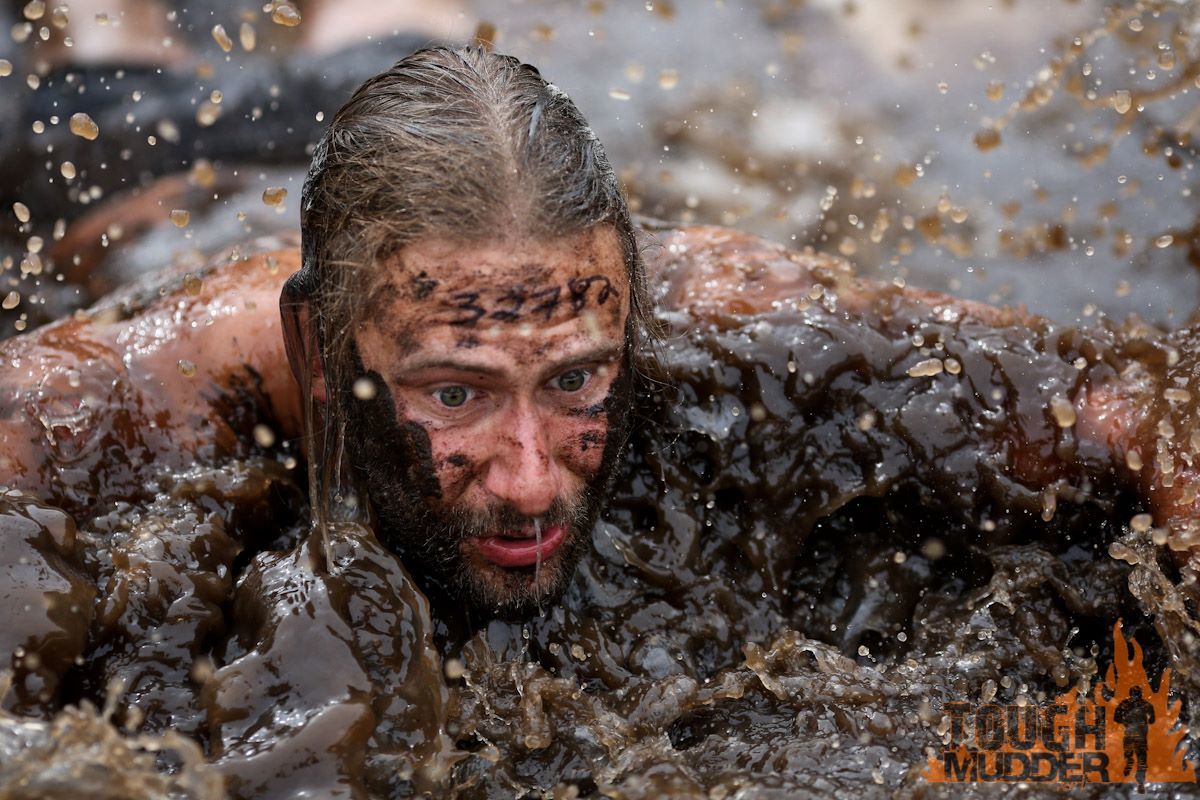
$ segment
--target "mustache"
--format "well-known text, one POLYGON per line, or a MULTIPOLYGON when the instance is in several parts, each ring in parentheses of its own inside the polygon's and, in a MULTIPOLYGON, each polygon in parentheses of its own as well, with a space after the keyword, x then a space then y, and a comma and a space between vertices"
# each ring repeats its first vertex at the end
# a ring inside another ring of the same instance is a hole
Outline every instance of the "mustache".
POLYGON ((586 515, 588 504, 585 489, 579 496, 571 498, 557 497, 544 514, 531 516, 522 513, 509 504, 498 504, 483 508, 467 508, 455 506, 444 511, 443 532, 456 543, 470 539, 499 533, 524 531, 538 524, 544 529, 558 524, 570 528, 578 527, 586 515))

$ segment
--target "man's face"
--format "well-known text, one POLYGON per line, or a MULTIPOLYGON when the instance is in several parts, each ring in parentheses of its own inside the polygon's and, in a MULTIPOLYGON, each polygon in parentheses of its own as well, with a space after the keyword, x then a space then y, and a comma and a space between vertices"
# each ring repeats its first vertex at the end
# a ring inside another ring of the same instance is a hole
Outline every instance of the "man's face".
POLYGON ((616 232, 607 225, 553 240, 500 240, 481 245, 434 238, 410 244, 386 265, 387 275, 355 337, 367 384, 359 380, 348 423, 349 455, 369 491, 385 539, 407 557, 412 567, 430 573, 480 607, 502 615, 522 614, 558 596, 566 585, 596 518, 625 433, 631 386, 626 334, 630 289, 616 232))

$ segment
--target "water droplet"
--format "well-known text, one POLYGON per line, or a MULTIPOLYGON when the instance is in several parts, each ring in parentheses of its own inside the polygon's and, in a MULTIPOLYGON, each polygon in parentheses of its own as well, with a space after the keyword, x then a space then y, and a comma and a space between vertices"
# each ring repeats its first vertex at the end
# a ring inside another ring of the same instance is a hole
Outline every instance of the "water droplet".
POLYGON ((26 205, 18 201, 13 203, 13 210, 15 215, 19 222, 24 223, 28 223, 31 217, 30 211, 26 205))
POLYGON ((69 180, 75 178, 77 173, 75 165, 70 161, 64 161, 60 166, 60 172, 64 178, 69 180))
POLYGON ((156 126, 156 131, 158 135, 167 141, 173 143, 177 143, 180 139, 180 133, 178 128, 173 121, 164 119, 158 122, 156 126))
POLYGON ((223 51, 227 53, 231 51, 233 47, 233 42, 226 32, 224 26, 220 24, 217 24, 212 27, 211 33, 213 38, 223 51))
POLYGON ((935 376, 943 372, 944 365, 941 359, 935 358, 930 358, 919 362, 908 369, 907 374, 911 377, 928 377, 935 376))
POLYGON ((191 181, 202 188, 209 189, 215 185, 217 178, 216 172, 211 162, 205 159, 198 159, 193 165, 189 175, 191 181))
POLYGON ((258 424, 254 426, 253 433, 254 440, 258 446, 265 449, 273 446, 276 440, 275 434, 271 428, 263 424, 258 424))
POLYGON ((1129 90, 1117 90, 1112 97, 1112 104, 1114 109, 1120 114, 1125 114, 1132 108, 1132 99, 1129 90))
POLYGON ((287 189, 283 187, 269 187, 262 192, 262 200, 266 205, 275 207, 280 205, 285 199, 287 195, 287 189))
POLYGON ((283 2, 275 4, 271 17, 273 22, 282 26, 289 27, 296 27, 302 22, 300 13, 295 6, 287 2, 283 2))
POLYGON ((1141 533, 1145 533, 1149 531, 1154 523, 1151 514, 1141 513, 1132 517, 1130 521, 1130 527, 1134 532, 1141 533))
POLYGON ((201 278, 193 274, 189 273, 184 275, 183 284, 183 288, 188 295, 195 296, 199 295, 202 289, 203 283, 201 278))
POLYGON ((77 112, 72 115, 69 122, 69 128, 72 133, 87 140, 94 140, 98 137, 100 132, 98 126, 87 113, 77 112))
POLYGON ((177 363, 177 371, 183 376, 189 378, 194 377, 197 371, 196 363, 186 359, 180 359, 177 363))
POLYGON ((976 133, 974 139, 974 143, 979 150, 985 152, 993 149, 1001 143, 1001 135, 999 130, 995 128, 986 128, 976 133))
POLYGON ((185 227, 189 224, 190 214, 187 210, 175 209, 170 212, 169 217, 172 223, 177 227, 181 228, 185 227))
POLYGON ((927 559, 934 561, 938 560, 945 556, 946 552, 946 548, 944 542, 940 539, 935 537, 931 537, 924 542, 921 547, 922 555, 927 559))
POLYGON ((1074 426, 1077 420, 1077 414, 1076 410, 1071 402, 1065 398, 1059 396, 1051 397, 1050 404, 1050 408, 1057 425, 1062 428, 1068 428, 1074 426))
POLYGON ((1003 99, 1005 92, 1005 86, 1003 82, 998 80, 993 80, 987 85, 986 94, 990 101, 998 102, 1003 99))
POLYGON ((896 184, 902 188, 906 188, 914 182, 919 175, 914 165, 905 164, 896 168, 893 178, 896 184))
POLYGON ((244 51, 249 52, 254 51, 256 44, 256 29, 249 23, 243 22, 239 29, 239 41, 244 51))
POLYGON ((207 101, 200 104, 197 109, 195 118, 198 124, 202 127, 209 127, 214 124, 221 114, 221 110, 219 106, 211 102, 207 101))
POLYGON ((631 99, 631 96, 629 92, 625 90, 617 88, 611 88, 608 93, 609 97, 616 100, 627 101, 631 99))
POLYGON ((949 86, 947 82, 942 81, 937 84, 937 89, 940 94, 948 94, 949 86))
POLYGON ((358 400, 367 401, 374 399, 377 393, 377 388, 374 382, 370 378, 364 377, 360 377, 354 383, 352 389, 354 395, 358 400))
POLYGON ((31 0, 23 7, 23 14, 27 20, 38 20, 45 14, 45 4, 43 0, 31 0))
POLYGON ((1043 491, 1042 498, 1042 512, 1041 517, 1046 522, 1050 522, 1054 517, 1056 511, 1057 501, 1057 497, 1053 489, 1043 491))
POLYGON ((14 290, 8 293, 2 301, 0 301, 0 308, 6 310, 10 310, 16 307, 20 301, 20 294, 14 290))
POLYGON ((1155 245, 1157 248, 1164 249, 1171 246, 1174 240, 1172 234, 1165 234, 1155 239, 1155 245))
POLYGON ((664 69, 659 73, 658 82, 659 86, 664 90, 672 90, 679 84, 679 75, 677 69, 664 69))
POLYGON ((6 77, 12 74, 13 67, 10 61, 6 59, 0 59, 0 77, 6 77))

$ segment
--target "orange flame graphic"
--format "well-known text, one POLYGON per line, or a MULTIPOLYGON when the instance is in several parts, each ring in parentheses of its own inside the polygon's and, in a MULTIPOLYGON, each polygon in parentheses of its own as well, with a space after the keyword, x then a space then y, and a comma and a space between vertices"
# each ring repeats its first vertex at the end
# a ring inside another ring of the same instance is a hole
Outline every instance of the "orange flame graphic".
POLYGON ((1070 689, 1045 705, 946 704, 953 721, 951 744, 931 756, 923 774, 931 783, 1013 781, 1071 783, 1197 782, 1196 771, 1185 756, 1188 731, 1180 722, 1181 702, 1170 700, 1170 669, 1163 671, 1157 691, 1152 688, 1144 667, 1142 650, 1136 641, 1124 639, 1119 620, 1113 627, 1114 655, 1103 682, 1095 685, 1089 694, 1070 689), (968 734, 967 718, 974 722, 973 736, 968 734))

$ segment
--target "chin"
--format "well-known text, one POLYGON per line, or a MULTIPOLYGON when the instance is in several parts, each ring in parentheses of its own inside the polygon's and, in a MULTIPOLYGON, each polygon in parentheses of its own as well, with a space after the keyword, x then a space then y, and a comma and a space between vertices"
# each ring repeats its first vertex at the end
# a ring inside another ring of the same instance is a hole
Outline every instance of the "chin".
POLYGON ((457 587, 477 609, 497 618, 513 620, 535 616, 558 601, 571 581, 585 540, 575 530, 571 530, 562 545, 538 567, 532 566, 506 568, 478 558, 465 559, 454 581, 457 587))

